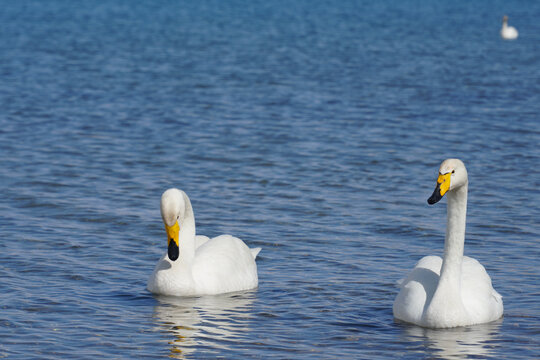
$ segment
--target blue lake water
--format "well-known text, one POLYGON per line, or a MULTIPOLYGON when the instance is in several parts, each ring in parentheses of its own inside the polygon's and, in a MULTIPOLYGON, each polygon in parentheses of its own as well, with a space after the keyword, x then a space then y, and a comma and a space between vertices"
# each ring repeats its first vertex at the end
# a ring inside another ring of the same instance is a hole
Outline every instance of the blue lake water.
POLYGON ((449 358, 531 359, 540 357, 540 251, 538 221, 540 214, 540 2, 456 1, 445 4, 416 1, 389 2, 255 1, 246 2, 104 1, 24 1, 3 3, 0 15, 0 358, 241 358, 343 358, 388 359, 449 358), (469 202, 465 254, 477 258, 490 273, 495 289, 504 296, 505 317, 496 323, 448 330, 428 330, 395 322, 391 313, 397 283, 423 255, 442 254, 447 201, 428 207, 426 200, 434 189, 439 163, 447 157, 461 157, 469 171, 469 202), (173 185, 188 192, 194 207, 198 233, 209 236, 229 233, 262 250, 258 259, 259 288, 249 292, 187 299, 156 297, 146 291, 146 282, 159 257, 166 251, 166 238, 159 212, 160 193, 173 185), (516 42, 501 41, 498 33, 504 13, 521 34, 516 42))

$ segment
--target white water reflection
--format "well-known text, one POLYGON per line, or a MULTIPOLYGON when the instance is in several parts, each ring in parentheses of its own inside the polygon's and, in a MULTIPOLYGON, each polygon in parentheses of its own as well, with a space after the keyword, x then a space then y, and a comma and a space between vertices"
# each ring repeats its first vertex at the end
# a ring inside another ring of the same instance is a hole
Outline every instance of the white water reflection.
POLYGON ((200 348, 205 348, 205 351, 211 353, 212 348, 227 349, 229 343, 237 343, 249 330, 249 321, 251 317, 251 308, 255 295, 255 291, 248 291, 221 295, 185 298, 156 296, 159 303, 154 310, 154 317, 159 324, 160 328, 171 335, 169 342, 170 346, 170 357, 182 359, 200 348))
POLYGON ((408 341, 419 342, 423 342, 427 351, 432 352, 434 357, 444 359, 454 359, 485 358, 495 355, 496 348, 492 345, 499 336, 499 332, 503 319, 486 324, 447 329, 430 329, 406 325, 404 329, 408 341))

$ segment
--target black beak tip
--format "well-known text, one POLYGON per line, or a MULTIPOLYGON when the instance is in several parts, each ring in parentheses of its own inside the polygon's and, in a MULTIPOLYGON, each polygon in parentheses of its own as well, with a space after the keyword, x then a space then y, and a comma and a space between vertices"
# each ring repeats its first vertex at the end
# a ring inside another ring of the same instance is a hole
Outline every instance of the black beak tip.
POLYGON ((174 261, 178 259, 179 255, 179 249, 175 242, 171 239, 169 243, 168 250, 168 256, 171 261, 174 261))
POLYGON ((438 202, 438 199, 435 198, 435 196, 430 196, 432 197, 428 198, 427 203, 430 205, 432 205, 438 202))
POLYGON ((437 185, 432 195, 428 198, 427 203, 431 205, 432 205, 438 202, 442 199, 442 196, 440 194, 440 184, 437 184, 437 185))

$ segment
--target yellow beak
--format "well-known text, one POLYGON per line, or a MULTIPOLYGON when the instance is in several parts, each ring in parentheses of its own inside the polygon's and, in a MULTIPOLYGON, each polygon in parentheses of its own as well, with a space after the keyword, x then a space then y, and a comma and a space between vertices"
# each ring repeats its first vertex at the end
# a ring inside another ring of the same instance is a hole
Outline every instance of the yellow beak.
POLYGON ((446 173, 448 174, 439 174, 437 181, 437 185, 433 193, 429 199, 428 198, 428 203, 432 205, 440 201, 447 191, 449 190, 450 186, 451 177, 451 173, 446 173))
POLYGON ((442 175, 444 174, 439 174, 437 181, 438 184, 440 184, 440 195, 441 197, 445 195, 445 193, 449 190, 451 177, 451 173, 449 171, 449 173, 442 175))
POLYGON ((167 234, 168 248, 168 256, 171 261, 177 260, 179 256, 179 233, 180 227, 177 220, 173 226, 165 225, 166 230, 167 234))
POLYGON ((169 247, 171 241, 175 241, 174 242, 178 248, 179 246, 179 232, 180 228, 178 222, 174 222, 176 223, 172 226, 165 225, 165 227, 167 235, 167 243, 169 247))

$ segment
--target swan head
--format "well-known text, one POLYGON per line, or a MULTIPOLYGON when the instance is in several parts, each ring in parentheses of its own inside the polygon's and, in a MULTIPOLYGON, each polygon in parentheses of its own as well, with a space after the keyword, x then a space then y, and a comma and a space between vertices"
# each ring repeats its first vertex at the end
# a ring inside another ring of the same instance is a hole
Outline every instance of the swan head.
POLYGON ((165 227, 167 235, 168 249, 168 256, 170 260, 175 261, 179 256, 179 237, 180 225, 184 218, 186 208, 184 199, 183 192, 172 187, 164 192, 161 198, 161 205, 160 203, 161 214, 165 227))
POLYGON ((452 191, 462 186, 467 184, 468 180, 467 171, 463 162, 458 159, 447 159, 442 162, 439 169, 439 174, 436 187, 431 197, 427 201, 429 205, 434 204, 441 200, 442 198, 447 192, 452 191))
POLYGON ((503 23, 507 23, 508 21, 508 17, 509 16, 505 15, 503 17, 503 23))

